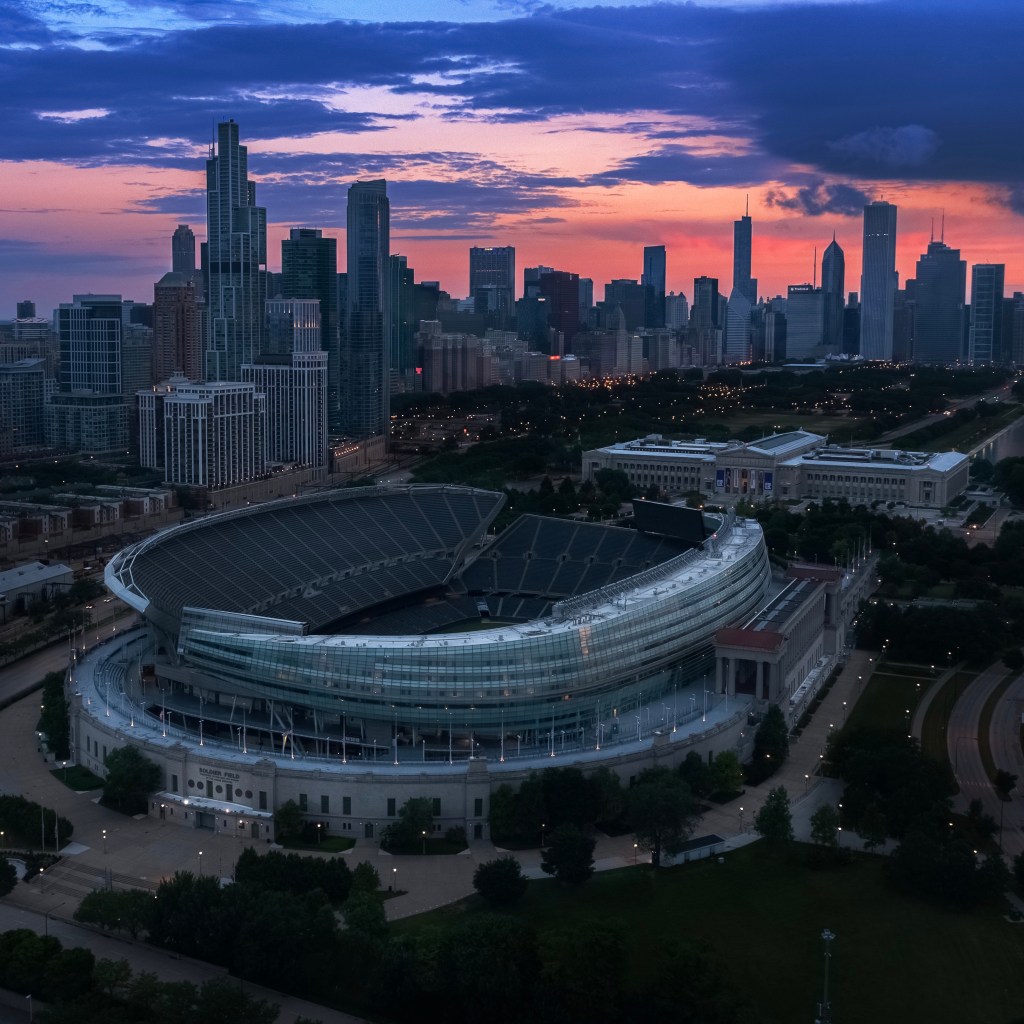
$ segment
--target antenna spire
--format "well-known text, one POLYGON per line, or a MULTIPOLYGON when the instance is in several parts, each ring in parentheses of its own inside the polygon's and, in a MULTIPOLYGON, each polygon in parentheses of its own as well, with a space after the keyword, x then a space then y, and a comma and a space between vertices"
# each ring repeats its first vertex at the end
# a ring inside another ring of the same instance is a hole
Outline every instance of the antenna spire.
POLYGON ((749 217, 749 193, 747 193, 746 196, 745 212, 745 216, 749 217))

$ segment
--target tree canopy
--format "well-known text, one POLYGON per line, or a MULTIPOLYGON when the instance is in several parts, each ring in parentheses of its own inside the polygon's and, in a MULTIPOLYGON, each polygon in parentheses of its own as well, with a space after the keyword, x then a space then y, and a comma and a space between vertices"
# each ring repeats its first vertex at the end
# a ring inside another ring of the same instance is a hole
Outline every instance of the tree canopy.
POLYGON ((699 802, 685 781, 667 768, 655 767, 643 771, 627 794, 627 815, 638 843, 651 853, 652 866, 660 866, 662 853, 673 854, 680 852, 701 818, 699 802))

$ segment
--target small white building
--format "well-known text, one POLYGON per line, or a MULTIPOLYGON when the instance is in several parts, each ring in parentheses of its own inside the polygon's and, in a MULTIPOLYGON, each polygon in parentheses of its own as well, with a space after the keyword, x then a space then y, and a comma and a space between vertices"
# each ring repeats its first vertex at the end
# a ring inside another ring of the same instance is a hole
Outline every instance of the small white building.
POLYGON ((37 561, 21 564, 0 574, 0 604, 5 618, 8 613, 24 611, 37 601, 49 599, 63 588, 70 587, 74 580, 73 570, 64 564, 50 565, 37 561))

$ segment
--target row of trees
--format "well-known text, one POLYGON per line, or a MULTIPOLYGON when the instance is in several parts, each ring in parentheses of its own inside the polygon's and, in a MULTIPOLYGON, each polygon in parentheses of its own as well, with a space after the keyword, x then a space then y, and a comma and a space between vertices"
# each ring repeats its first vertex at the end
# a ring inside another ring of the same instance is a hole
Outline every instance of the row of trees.
POLYGON ((72 822, 52 810, 20 796, 10 795, 0 795, 0 829, 4 832, 6 846, 11 847, 20 844, 26 847, 34 847, 37 839, 42 841, 40 845, 48 845, 50 841, 59 840, 55 845, 61 846, 70 840, 74 830, 72 822))
POLYGON ((83 948, 65 948, 57 938, 40 936, 26 928, 0 934, 0 987, 37 998, 50 1004, 44 1013, 47 1024, 178 1024, 186 1020, 200 1024, 221 1024, 225 1021, 244 1021, 248 1024, 273 1024, 278 1015, 278 1007, 248 994, 223 978, 196 985, 190 982, 161 982, 151 973, 134 974, 126 961, 96 960, 92 952, 83 948))
POLYGON ((41 697, 42 709, 37 725, 37 730, 45 735, 50 752, 59 760, 67 760, 70 756, 70 740, 69 709, 64 690, 64 672, 49 672, 44 678, 41 697))

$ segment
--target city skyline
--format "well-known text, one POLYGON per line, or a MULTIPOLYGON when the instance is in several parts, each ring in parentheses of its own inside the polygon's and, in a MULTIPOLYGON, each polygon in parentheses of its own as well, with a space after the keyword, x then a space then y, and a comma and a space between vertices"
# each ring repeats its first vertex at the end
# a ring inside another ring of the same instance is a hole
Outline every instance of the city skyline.
POLYGON ((1014 59, 990 42, 1024 26, 1024 14, 988 0, 974 6, 969 26, 951 2, 756 3, 631 7, 552 4, 533 12, 477 0, 445 10, 446 21, 426 22, 421 2, 383 4, 380 22, 327 20, 348 9, 320 3, 222 4, 212 8, 175 2, 129 8, 109 1, 86 8, 25 1, 12 5, 5 47, 5 203, 0 215, 0 315, 12 316, 16 300, 34 298, 42 316, 75 293, 115 291, 144 302, 169 266, 166 239, 179 222, 204 235, 203 164, 213 123, 234 117, 248 142, 250 173, 266 211, 269 267, 279 270, 280 242, 292 227, 318 227, 344 247, 345 193, 356 179, 387 178, 392 209, 392 250, 459 298, 468 294, 467 250, 472 246, 516 246, 519 266, 549 265, 603 282, 641 276, 644 246, 667 246, 667 290, 691 294, 695 276, 716 277, 727 294, 731 287, 732 227, 749 195, 753 235, 752 271, 764 296, 809 279, 815 245, 820 252, 834 233, 846 254, 848 283, 860 280, 860 224, 864 203, 883 198, 901 210, 896 269, 906 281, 945 210, 945 237, 970 263, 1006 263, 1006 293, 1024 288, 1024 255, 1018 242, 1024 199, 1013 132, 1014 59), (762 46, 770 32, 792 51, 762 46), (907 60, 906 39, 918 40, 907 60))

